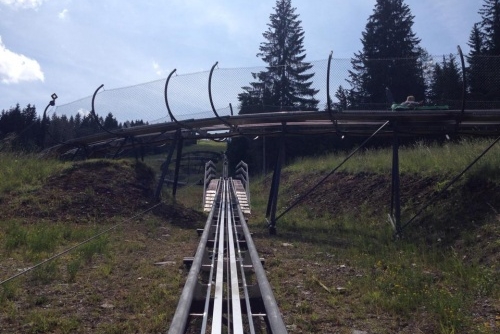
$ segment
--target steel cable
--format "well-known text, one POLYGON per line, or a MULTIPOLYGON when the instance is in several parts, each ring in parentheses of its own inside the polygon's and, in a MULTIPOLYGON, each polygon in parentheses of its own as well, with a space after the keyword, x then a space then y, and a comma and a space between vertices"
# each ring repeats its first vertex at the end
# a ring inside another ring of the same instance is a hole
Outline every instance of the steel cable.
POLYGON ((336 167, 316 184, 305 193, 295 200, 290 207, 289 207, 274 220, 277 221, 284 215, 294 208, 296 206, 304 199, 320 186, 327 179, 332 175, 346 162, 356 153, 362 148, 379 132, 390 122, 388 120, 381 126, 369 137, 359 146, 354 150, 336 167))

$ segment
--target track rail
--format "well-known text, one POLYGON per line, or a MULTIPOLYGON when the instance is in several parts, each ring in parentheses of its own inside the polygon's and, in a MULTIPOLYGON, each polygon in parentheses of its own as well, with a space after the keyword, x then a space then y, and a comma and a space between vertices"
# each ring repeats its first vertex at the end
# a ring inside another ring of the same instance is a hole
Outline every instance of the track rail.
POLYGON ((169 333, 281 333, 287 332, 269 283, 252 239, 237 197, 233 179, 225 177, 217 180, 217 193, 203 232, 194 258, 185 258, 185 263, 191 266, 175 313, 169 329, 169 333))
MULTIPOLYGON (((398 135, 420 135, 445 134, 500 135, 500 110, 454 110, 442 111, 438 110, 428 111, 395 111, 380 110, 378 111, 350 111, 331 113, 327 111, 289 111, 226 116, 222 118, 234 126, 229 126, 216 117, 211 118, 184 120, 180 123, 171 122, 139 126, 117 130, 112 133, 103 132, 72 140, 51 147, 45 152, 57 152, 61 154, 67 151, 69 147, 86 145, 96 151, 111 149, 133 144, 124 144, 125 138, 133 137, 149 145, 161 144, 174 139, 178 131, 182 131, 182 137, 186 139, 218 139, 236 136, 276 136, 282 132, 284 122, 287 126, 287 133, 300 135, 334 133, 338 133, 343 135, 362 136, 370 135, 381 125, 388 121, 398 123, 398 135)), ((390 127, 378 135, 390 135, 394 134, 394 128, 390 127)))

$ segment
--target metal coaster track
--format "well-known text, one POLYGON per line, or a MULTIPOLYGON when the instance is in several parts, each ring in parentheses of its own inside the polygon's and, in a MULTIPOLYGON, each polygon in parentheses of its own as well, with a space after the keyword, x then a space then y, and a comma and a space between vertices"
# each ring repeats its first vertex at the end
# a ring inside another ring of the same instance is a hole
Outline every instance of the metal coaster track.
POLYGON ((227 177, 227 167, 222 178, 209 180, 216 189, 216 196, 210 199, 213 203, 194 258, 185 258, 185 263, 191 267, 168 333, 286 333, 287 331, 250 233, 235 189, 241 185, 241 181, 227 177))

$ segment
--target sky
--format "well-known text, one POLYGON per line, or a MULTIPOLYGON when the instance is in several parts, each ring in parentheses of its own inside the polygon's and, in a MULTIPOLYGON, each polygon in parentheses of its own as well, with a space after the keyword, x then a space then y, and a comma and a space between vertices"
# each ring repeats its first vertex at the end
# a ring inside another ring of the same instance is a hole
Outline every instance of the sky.
MULTIPOLYGON (((45 109, 52 93, 57 93, 56 106, 66 106, 92 95, 102 83, 107 91, 147 83, 161 87, 170 72, 176 68, 176 74, 189 74, 209 71, 214 63, 218 61, 218 69, 237 69, 264 65, 257 55, 260 43, 264 42, 263 33, 268 29, 269 15, 274 12, 275 0, 77 0, 0 0, 0 110, 7 110, 19 103, 22 108, 29 104, 35 105, 39 114, 45 109)), ((304 46, 307 54, 306 61, 326 60, 332 51, 334 59, 347 60, 363 48, 360 41, 368 19, 374 10, 375 0, 291 0, 305 33, 304 46)), ((432 55, 457 54, 457 44, 467 53, 467 44, 473 24, 482 20, 478 12, 484 2, 480 0, 405 0, 414 16, 413 31, 421 41, 421 45, 432 55)), ((181 96, 183 92, 179 85, 176 91, 181 96)), ((185 96, 184 101, 193 99, 185 96)))

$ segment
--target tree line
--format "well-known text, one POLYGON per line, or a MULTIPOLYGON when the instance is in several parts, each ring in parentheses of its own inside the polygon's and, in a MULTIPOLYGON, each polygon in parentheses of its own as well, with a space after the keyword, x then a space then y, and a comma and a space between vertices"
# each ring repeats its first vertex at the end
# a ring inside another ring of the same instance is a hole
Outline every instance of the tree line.
MULTIPOLYGON (((238 96, 240 114, 294 110, 324 110, 330 106, 336 111, 355 109, 386 109, 389 105, 388 90, 395 101, 403 101, 409 94, 429 104, 445 104, 454 109, 460 105, 465 85, 468 99, 467 108, 498 107, 500 92, 500 0, 485 0, 478 12, 482 19, 473 25, 468 43, 470 51, 466 56, 467 64, 464 74, 456 54, 445 55, 436 62, 421 45, 421 41, 413 30, 414 17, 409 6, 402 0, 377 0, 373 10, 361 35, 362 49, 354 53, 351 59, 352 68, 344 85, 339 85, 325 106, 319 106, 319 101, 316 97, 319 91, 313 87, 314 72, 310 63, 306 61, 306 51, 304 47, 305 34, 298 14, 291 0, 277 0, 269 19, 268 28, 263 34, 264 39, 257 54, 267 66, 263 71, 252 73, 253 81, 243 88, 238 96)), ((18 105, 0 115, 0 139, 11 138, 11 146, 34 150, 101 131, 103 127, 109 131, 126 125, 118 123, 111 113, 99 119, 100 126, 88 115, 78 115, 70 117, 53 115, 45 121, 37 117, 35 107, 30 105, 22 109, 18 105)), ((233 140, 229 146, 230 160, 238 162, 240 157, 261 164, 263 159, 272 164, 276 155, 276 141, 269 140, 263 153, 264 142, 260 139, 250 141, 242 138, 233 140)), ((293 148, 289 157, 307 154, 316 154, 325 150, 350 148, 353 144, 346 140, 339 142, 337 138, 319 137, 313 140, 289 139, 287 144, 293 148)), ((128 126, 144 124, 144 121, 133 121, 128 126)))
MULTIPOLYGON (((361 38, 362 50, 355 52, 351 60, 352 68, 344 86, 340 85, 334 93, 336 110, 360 109, 367 110, 388 108, 387 88, 391 92, 394 100, 400 102, 404 101, 407 95, 414 95, 417 99, 430 104, 448 104, 450 108, 454 108, 462 98, 464 85, 462 67, 456 54, 443 55, 442 59, 436 60, 421 46, 421 41, 413 31, 414 17, 409 6, 402 0, 377 0, 372 14, 369 18, 361 38)), ((326 109, 326 106, 318 106, 318 100, 314 98, 318 91, 312 88, 314 73, 310 71, 313 66, 305 60, 306 56, 303 44, 305 35, 298 15, 290 0, 278 0, 268 23, 268 30, 262 34, 265 40, 261 44, 257 56, 261 58, 266 65, 266 70, 252 74, 255 80, 242 88, 243 92, 239 96, 240 114, 267 112, 282 110, 313 110, 326 109)), ((486 0, 479 10, 482 20, 474 24, 467 44, 471 49, 465 57, 468 63, 465 69, 467 100, 475 102, 468 108, 477 108, 477 102, 489 101, 491 106, 496 107, 500 99, 500 67, 500 0, 486 0)))
POLYGON ((0 117, 0 150, 8 150, 34 152, 39 151, 44 148, 56 145, 70 140, 105 131, 110 131, 119 129, 125 127, 130 127, 147 124, 143 120, 127 121, 123 123, 119 123, 111 112, 105 117, 98 116, 99 125, 95 120, 91 114, 83 115, 78 113, 74 116, 70 116, 53 114, 45 119, 37 114, 35 106, 29 104, 22 110, 18 103, 16 106, 8 110, 2 110, 0 117))
MULTIPOLYGON (((402 0, 377 0, 362 35, 362 50, 355 53, 351 59, 352 68, 344 86, 340 85, 334 93, 335 101, 330 97, 327 106, 319 106, 315 95, 319 92, 311 88, 314 75, 311 64, 307 62, 303 44, 305 35, 298 15, 290 0, 277 0, 265 32, 257 54, 267 65, 266 70, 252 74, 254 81, 243 87, 239 96, 240 114, 280 111, 307 110, 316 111, 331 105, 334 111, 351 110, 374 110, 387 109, 391 102, 403 102, 408 95, 413 95, 418 100, 430 105, 447 105, 451 109, 460 108, 465 89, 469 103, 466 108, 500 108, 500 18, 500 0, 485 0, 479 11, 482 20, 473 25, 469 40, 470 51, 465 57, 468 63, 464 74, 462 65, 454 54, 446 55, 436 62, 421 45, 421 41, 413 30, 414 18, 408 5, 402 0)), ((270 167, 275 163, 277 154, 277 140, 269 139, 266 144, 263 139, 235 138, 228 147, 229 160, 233 165, 244 159, 254 167, 270 167)), ((349 149, 359 141, 353 140, 339 140, 338 136, 317 136, 306 140, 295 138, 287 138, 287 154, 289 158, 310 154, 317 154, 328 150, 349 149)), ((378 140, 376 145, 382 145, 378 140)))

